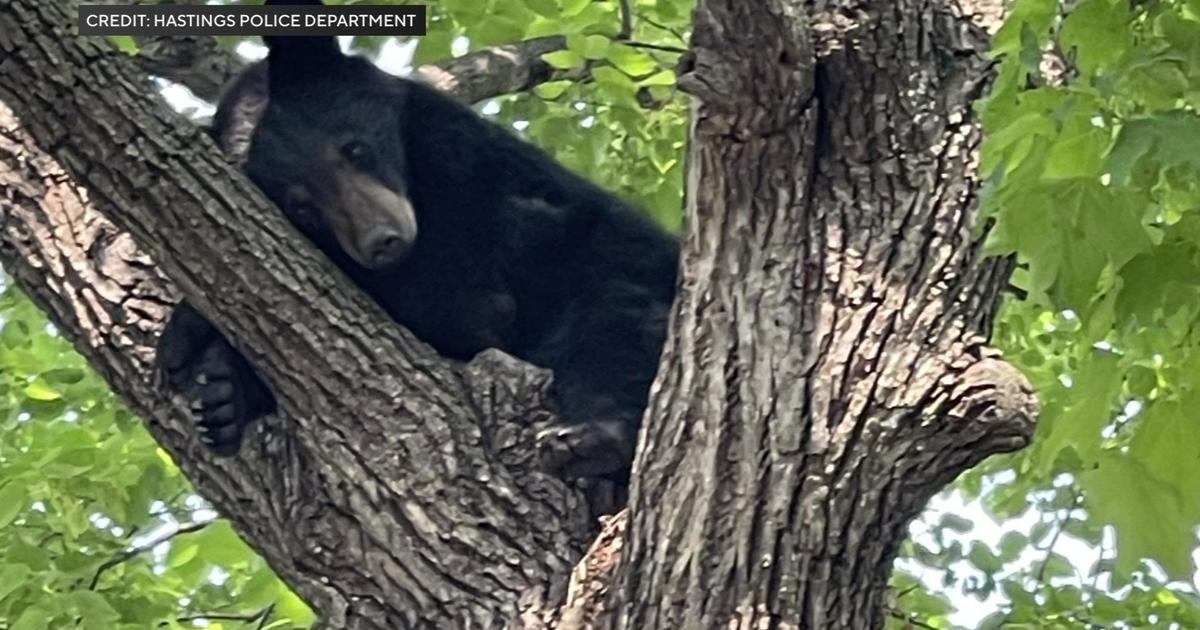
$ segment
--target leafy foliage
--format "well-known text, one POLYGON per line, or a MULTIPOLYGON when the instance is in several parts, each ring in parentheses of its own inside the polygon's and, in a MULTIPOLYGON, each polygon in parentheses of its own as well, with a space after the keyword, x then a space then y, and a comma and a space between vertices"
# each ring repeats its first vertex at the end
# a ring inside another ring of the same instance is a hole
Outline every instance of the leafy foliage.
MULTIPOLYGON (((682 215, 682 154, 686 130, 686 103, 675 88, 674 67, 686 43, 691 0, 633 2, 633 31, 627 36, 620 34, 621 20, 616 2, 583 2, 563 0, 556 19, 539 18, 531 22, 523 38, 551 35, 566 35, 567 49, 545 55, 545 60, 556 69, 581 71, 582 80, 559 80, 542 84, 530 93, 507 96, 484 106, 484 111, 513 126, 527 139, 550 151, 560 162, 608 188, 623 193, 669 227, 678 229, 682 215)), ((532 6, 556 4, 553 0, 524 0, 532 6)), ((463 33, 470 37, 471 27, 463 25, 463 33)))
POLYGON ((1000 66, 991 94, 978 105, 986 131, 980 174, 988 180, 983 208, 994 224, 987 241, 991 254, 1016 256, 1019 267, 1012 280, 1022 297, 1007 301, 994 339, 1034 382, 1044 407, 1034 445, 1018 454, 995 458, 959 480, 959 497, 976 498, 997 520, 1024 523, 1005 538, 989 540, 987 554, 952 538, 946 526, 923 518, 921 544, 911 542, 903 565, 920 574, 943 569, 944 585, 1000 604, 1001 610, 978 624, 978 628, 1200 627, 1200 602, 1194 587, 1196 527, 1200 520, 1200 398, 1200 348, 1194 328, 1200 313, 1200 214, 1200 114, 1200 3, 1168 0, 1133 3, 1121 0, 1017 0, 993 44, 1000 66))
POLYGON ((237 536, 190 488, 170 458, 156 446, 138 419, 114 398, 106 385, 45 320, 44 316, 15 288, 0 286, 0 627, 18 630, 77 627, 99 630, 191 627, 190 619, 212 619, 207 628, 292 628, 311 624, 312 613, 237 536))

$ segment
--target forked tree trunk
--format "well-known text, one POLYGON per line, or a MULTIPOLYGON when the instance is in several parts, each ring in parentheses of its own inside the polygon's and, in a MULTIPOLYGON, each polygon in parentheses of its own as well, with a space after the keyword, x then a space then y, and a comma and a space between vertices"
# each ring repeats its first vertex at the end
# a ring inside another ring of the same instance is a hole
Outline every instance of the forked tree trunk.
MULTIPOLYGON (((695 96, 681 288, 639 451, 623 552, 598 626, 621 628, 872 628, 882 624, 887 575, 907 524, 935 491, 988 454, 1018 448, 1028 440, 1037 408, 1026 381, 984 345, 1009 265, 982 259, 969 231, 976 209, 973 168, 979 133, 970 105, 989 79, 982 36, 943 1, 813 2, 711 0, 698 7, 691 65, 679 83, 695 96)), ((202 492, 233 518, 244 536, 320 613, 326 626, 342 628, 460 628, 543 627, 593 529, 579 493, 531 469, 529 439, 534 417, 545 419, 545 374, 491 352, 464 367, 446 363, 394 325, 306 244, 202 136, 151 97, 132 60, 112 55, 103 42, 66 37, 71 16, 59 2, 0 0, 0 97, 17 115, 0 113, 0 260, 125 399, 132 403, 202 492), (185 413, 151 383, 149 350, 172 292, 143 251, 256 363, 278 394, 284 413, 267 421, 237 460, 214 460, 198 446, 185 413), (91 195, 92 209, 54 162, 91 195)))
POLYGON ((695 15, 694 66, 679 82, 697 98, 689 157, 689 198, 682 287, 638 459, 626 548, 610 604, 617 628, 872 628, 882 625, 887 578, 909 522, 944 485, 989 454, 1020 448, 1030 437, 1037 405, 1026 380, 984 345, 1009 269, 1004 259, 981 260, 970 230, 977 206, 973 168, 980 134, 970 107, 988 81, 983 34, 939 1, 883 0, 876 2, 703 2, 695 15))

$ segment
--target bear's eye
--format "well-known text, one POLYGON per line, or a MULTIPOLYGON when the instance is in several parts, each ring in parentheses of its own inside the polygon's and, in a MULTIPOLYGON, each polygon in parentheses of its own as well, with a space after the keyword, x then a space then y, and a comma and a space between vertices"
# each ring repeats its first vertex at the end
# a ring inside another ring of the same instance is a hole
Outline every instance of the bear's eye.
POLYGON ((343 155, 351 164, 360 169, 365 169, 370 167, 372 163, 372 158, 370 149, 366 144, 358 141, 350 141, 343 145, 341 150, 343 155))
POLYGON ((319 214, 318 209, 312 201, 308 200, 300 200, 290 203, 290 213, 294 222, 303 225, 310 225, 317 221, 319 214))

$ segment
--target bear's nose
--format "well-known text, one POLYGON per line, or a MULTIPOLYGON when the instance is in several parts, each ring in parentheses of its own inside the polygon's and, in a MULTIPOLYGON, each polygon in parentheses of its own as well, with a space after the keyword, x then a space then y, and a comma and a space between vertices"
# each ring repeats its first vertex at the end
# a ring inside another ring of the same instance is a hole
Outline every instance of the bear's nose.
POLYGON ((390 229, 381 229, 375 231, 368 239, 365 247, 370 265, 375 268, 385 267, 400 261, 409 250, 409 241, 398 230, 390 229))

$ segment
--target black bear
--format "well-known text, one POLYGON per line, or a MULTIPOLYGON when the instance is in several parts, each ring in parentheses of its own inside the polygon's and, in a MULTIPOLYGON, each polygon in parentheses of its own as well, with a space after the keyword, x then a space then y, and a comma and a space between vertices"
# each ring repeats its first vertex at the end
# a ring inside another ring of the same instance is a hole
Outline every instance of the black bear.
MULTIPOLYGON (((487 348, 497 348, 554 372, 554 395, 564 425, 539 437, 543 463, 563 476, 625 476, 639 425, 664 340, 667 312, 676 290, 678 241, 639 211, 556 163, 548 155, 428 85, 388 75, 363 58, 343 55, 332 37, 267 37, 268 105, 252 134, 244 170, 293 224, 398 321, 445 356, 464 360, 487 348)), ((159 341, 158 360, 171 385, 193 401, 203 441, 219 454, 236 454, 246 424, 274 409, 273 395, 242 356, 188 304, 178 306, 159 341)), ((237 81, 218 109, 212 132, 219 137, 228 132, 233 109, 252 80, 237 81)))

